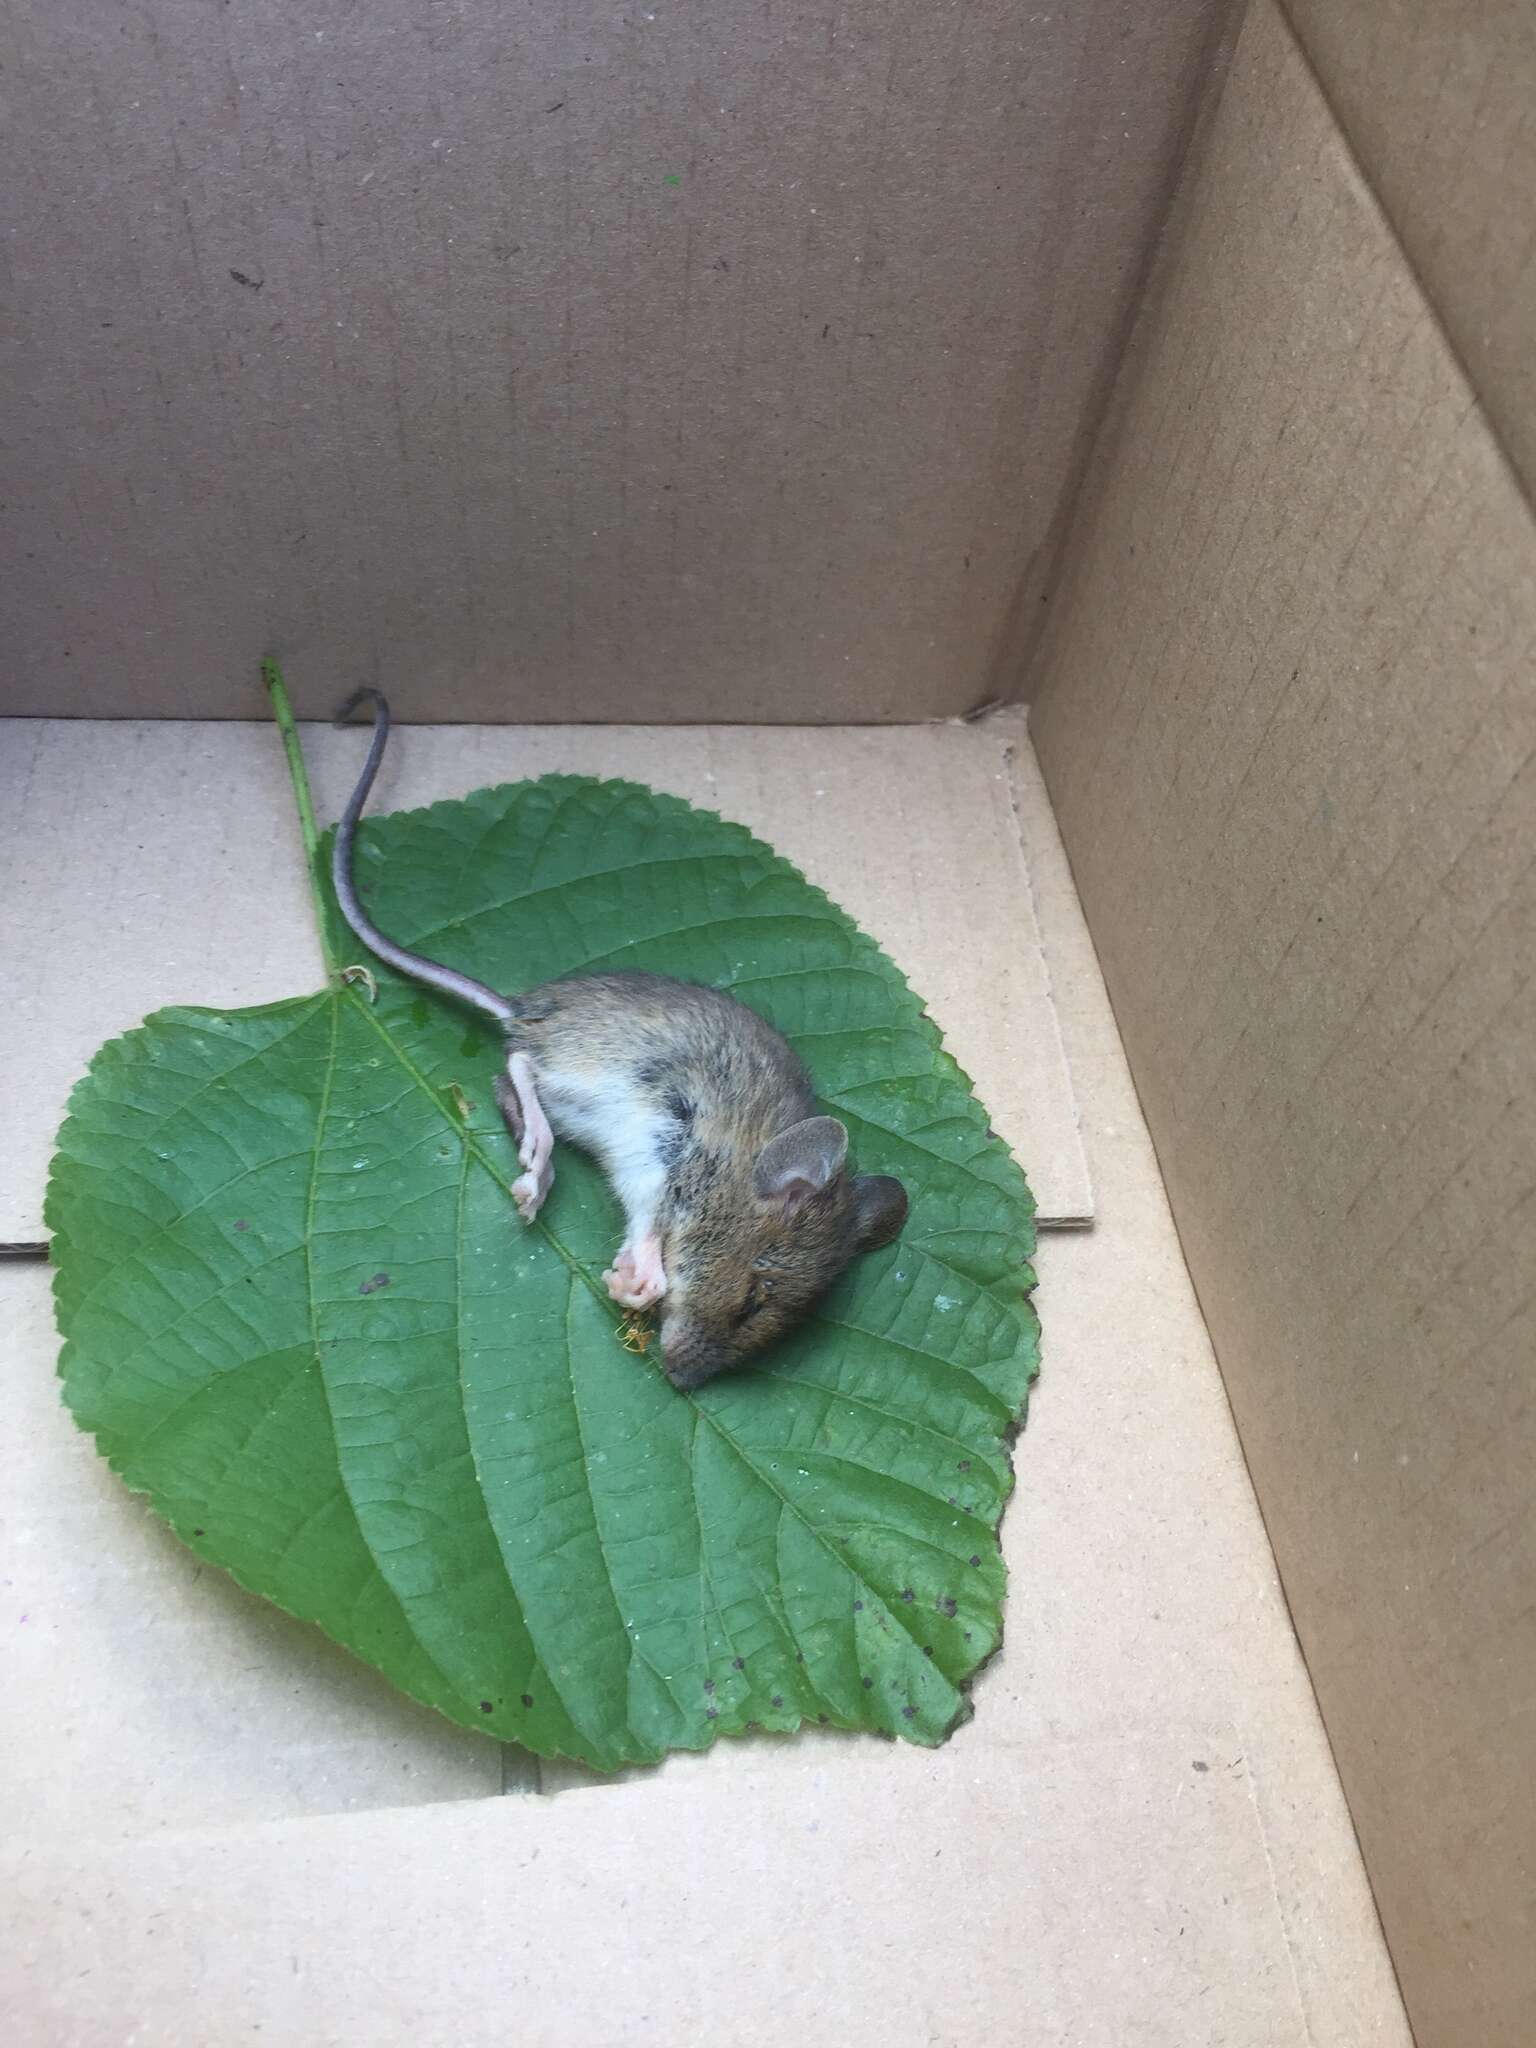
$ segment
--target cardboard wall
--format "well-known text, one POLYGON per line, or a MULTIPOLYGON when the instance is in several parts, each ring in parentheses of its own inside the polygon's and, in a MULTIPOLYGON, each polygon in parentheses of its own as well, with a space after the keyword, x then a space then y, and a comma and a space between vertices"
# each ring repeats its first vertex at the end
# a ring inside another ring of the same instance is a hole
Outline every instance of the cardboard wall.
MULTIPOLYGON (((1032 726, 1339 1764, 1420 2048, 1526 2048, 1536 2007, 1536 1606, 1536 1422, 1529 1371, 1536 1335, 1536 685, 1536 525, 1496 429, 1519 403, 1509 383, 1470 384, 1451 340, 1463 321, 1494 335, 1519 322, 1514 302, 1445 308, 1426 294, 1282 15, 1258 0, 1185 191, 1084 496, 1044 654, 1032 726)), ((1421 137, 1424 85, 1414 74, 1399 129, 1378 105, 1371 133, 1392 136, 1397 175, 1458 149, 1471 182, 1483 143, 1448 97, 1458 139, 1421 137)), ((1510 228, 1513 187, 1486 206, 1489 244, 1510 228)), ((1474 9, 1457 52, 1499 19, 1474 9)), ((1492 42, 1477 60, 1490 81, 1500 69, 1492 42)), ((1445 243, 1448 289, 1462 273, 1445 243)))
POLYGON ((1379 0, 1344 7, 1332 0, 1289 0, 1289 16, 1363 170, 1477 390, 1479 401, 1531 497, 1536 492, 1536 202, 1536 12, 1522 0, 1379 0))
POLYGON ((8 505, 0 587, 0 709, 37 715, 263 716, 255 659, 278 651, 304 714, 322 714, 357 680, 382 681, 405 717, 457 720, 873 721, 957 714, 992 694, 996 659, 1097 414, 1224 0, 1108 0, 1026 13, 999 0, 811 9, 696 0, 564 10, 422 0, 147 0, 126 11, 77 0, 24 0, 7 16, 5 92, 8 505))

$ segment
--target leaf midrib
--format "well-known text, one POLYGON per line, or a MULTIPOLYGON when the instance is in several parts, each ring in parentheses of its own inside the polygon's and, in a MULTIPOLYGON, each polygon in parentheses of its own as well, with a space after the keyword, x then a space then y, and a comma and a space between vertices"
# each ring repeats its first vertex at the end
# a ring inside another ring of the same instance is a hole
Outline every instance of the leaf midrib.
POLYGON ((338 1483, 364 1550, 371 1559, 378 1580, 398 1610, 406 1630, 449 1697, 458 1698, 461 1692, 422 1640, 408 1608, 381 1565, 347 1481, 341 1454, 341 1441, 329 1380, 324 1368, 314 1261, 315 1215, 334 1081, 343 997, 332 1001, 330 1046, 315 1120, 310 1179, 306 1197, 303 1249, 310 1337, 318 1370, 319 1386, 329 1419, 338 1483))
MULTIPOLYGON (((465 1150, 478 1163, 510 1201, 507 1185, 493 1158, 485 1151, 473 1129, 463 1122, 440 1093, 436 1090, 370 1005, 347 986, 335 1000, 351 1002, 370 1025, 407 1075, 418 1087, 465 1150)), ((574 1275, 578 1277, 605 1309, 612 1311, 608 1296, 541 1214, 534 1222, 519 1227, 538 1230, 574 1275)))

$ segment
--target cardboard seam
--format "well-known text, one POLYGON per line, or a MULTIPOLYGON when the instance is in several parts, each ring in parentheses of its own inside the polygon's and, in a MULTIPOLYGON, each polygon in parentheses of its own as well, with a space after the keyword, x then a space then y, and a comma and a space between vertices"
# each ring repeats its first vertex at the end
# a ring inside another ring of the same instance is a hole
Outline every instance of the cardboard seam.
MULTIPOLYGON (((1009 813, 1022 881, 1035 931, 1047 1002, 1060 1058, 1067 1075, 1073 1124, 1082 1163, 1087 1198, 1084 1214, 1036 1218, 1037 1231, 1091 1229, 1096 1221, 1097 1200, 1088 1148, 1083 1135, 1081 1099, 1071 1055, 1062 1027, 1050 954, 1034 886, 1028 839, 1018 792, 1016 763, 1019 751, 1020 737, 999 733, 1000 754, 1009 813)), ((1023 707, 1023 743, 1028 746, 1027 707, 1023 707)), ((1041 791, 1048 799, 1042 774, 1041 791)))
POLYGON ((1326 113, 1338 147, 1419 298, 1438 339, 1468 393, 1486 435, 1530 519, 1536 525, 1536 497, 1487 405, 1469 362, 1442 315, 1440 304, 1401 232, 1340 111, 1322 71, 1291 12, 1289 0, 1270 0, 1283 32, 1326 113))
POLYGON ((1030 701, 1053 610, 1049 600, 1060 581, 1073 545, 1086 490, 1099 469, 1101 446, 1113 424, 1125 374, 1164 269, 1164 257, 1177 230, 1178 211, 1193 174, 1197 171, 1205 139, 1224 94, 1227 75, 1248 10, 1246 0, 1218 2, 1193 68, 1181 130, 1172 149, 1162 191, 1152 209, 1145 242, 1107 348, 1100 377, 1086 395, 1063 488, 1043 539, 1023 566, 1012 599, 1004 609, 987 681, 1010 704, 1030 701), (1041 598, 1033 624, 1021 617, 1029 591, 1036 586, 1036 565, 1041 598))

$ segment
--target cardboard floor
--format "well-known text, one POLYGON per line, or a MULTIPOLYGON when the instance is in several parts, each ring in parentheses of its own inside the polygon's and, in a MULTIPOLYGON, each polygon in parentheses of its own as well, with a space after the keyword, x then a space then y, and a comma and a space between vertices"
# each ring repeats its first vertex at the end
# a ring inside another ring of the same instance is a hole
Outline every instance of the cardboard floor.
MULTIPOLYGON (((538 1770, 412 1705, 336 1649, 202 1569, 118 1485, 58 1407, 46 1271, 0 1268, 10 1404, 0 1582, 0 1758, 9 1936, 0 1955, 0 2005, 27 2044, 531 2044, 806 2043, 851 2048, 1015 2042, 1093 2048, 1406 2048, 1409 2039, 1345 1808, 1087 936, 1019 720, 984 725, 835 733, 409 730, 385 805, 554 765, 620 769, 716 797, 829 886, 911 972, 1051 1209, 1084 1215, 1091 1168, 1095 1227, 1046 1234, 1039 1259, 1046 1354, 1002 1535, 1012 1579, 1006 1645, 976 1685, 976 1717, 934 1754, 865 1738, 748 1739, 607 1784, 568 1768, 538 1770)), ((57 1088, 98 1039, 163 1000, 254 1001, 299 987, 286 793, 266 736, 244 728, 40 726, 0 733, 28 770, 12 818, 6 979, 41 1038, 6 1096, 7 1237, 31 1219, 57 1088)), ((357 736, 309 734, 321 815, 335 811, 357 736)))

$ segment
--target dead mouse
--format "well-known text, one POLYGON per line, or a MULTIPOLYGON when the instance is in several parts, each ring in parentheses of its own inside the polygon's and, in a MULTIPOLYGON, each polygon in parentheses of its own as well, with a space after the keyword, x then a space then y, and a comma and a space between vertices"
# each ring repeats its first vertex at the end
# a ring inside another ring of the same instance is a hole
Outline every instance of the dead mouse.
POLYGON ((381 692, 363 688, 336 714, 338 726, 366 701, 375 707, 375 727, 366 763, 337 831, 332 872, 340 907, 353 931, 387 964, 492 1019, 504 1034, 508 1061, 496 1093, 525 1169, 510 1191, 525 1222, 534 1220, 552 1185, 554 1136, 571 1139, 597 1158, 624 1210, 627 1238, 605 1277, 611 1297, 626 1308, 660 1306, 662 1366, 673 1386, 689 1390, 756 1355, 798 1321, 857 1254, 891 1242, 906 1219, 907 1197, 899 1180, 846 1172, 848 1133, 839 1120, 816 1113, 807 1071, 785 1040, 753 1011, 721 991, 644 972, 607 972, 561 978, 512 997, 396 945, 373 925, 358 897, 351 866, 355 831, 387 744, 390 712, 381 692))

